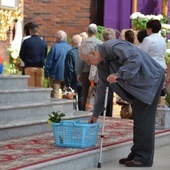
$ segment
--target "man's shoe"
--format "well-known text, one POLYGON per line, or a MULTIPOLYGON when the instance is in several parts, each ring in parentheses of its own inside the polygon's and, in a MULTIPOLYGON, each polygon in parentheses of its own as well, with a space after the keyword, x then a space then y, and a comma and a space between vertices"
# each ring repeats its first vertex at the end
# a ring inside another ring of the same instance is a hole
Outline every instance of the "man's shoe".
POLYGON ((127 167, 151 167, 151 166, 144 164, 139 161, 135 160, 129 160, 131 161, 126 161, 125 164, 127 167))
POLYGON ((131 161, 131 159, 127 158, 123 158, 119 160, 120 165, 121 164, 125 164, 127 161, 131 161))

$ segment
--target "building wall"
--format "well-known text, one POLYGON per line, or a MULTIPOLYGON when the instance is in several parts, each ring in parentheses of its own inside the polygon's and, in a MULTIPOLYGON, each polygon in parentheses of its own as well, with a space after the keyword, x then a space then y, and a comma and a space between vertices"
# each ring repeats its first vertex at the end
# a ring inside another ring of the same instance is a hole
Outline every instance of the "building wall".
POLYGON ((47 41, 48 45, 51 45, 55 43, 55 33, 59 30, 63 30, 68 34, 68 38, 69 38, 74 34, 76 34, 87 30, 87 26, 92 22, 94 22, 95 18, 95 0, 83 0, 79 1, 75 0, 24 0, 24 24, 28 22, 33 22, 38 24, 39 26, 39 35, 41 36, 47 41))
MULTIPOLYGON (((27 23, 27 22, 31 22, 35 23, 39 25, 39 35, 44 38, 48 45, 49 46, 53 45, 55 42, 55 33, 60 30, 64 30, 68 35, 69 40, 72 35, 79 33, 86 31, 87 31, 87 27, 90 23, 95 22, 95 5, 97 0, 83 0, 79 1, 75 0, 23 0, 23 16, 24 18, 23 25, 27 23)), ((11 41, 9 33, 8 34, 8 39, 5 41, 0 41, 0 55, 4 56, 7 61, 9 58, 6 48, 7 47, 9 46, 11 41)))

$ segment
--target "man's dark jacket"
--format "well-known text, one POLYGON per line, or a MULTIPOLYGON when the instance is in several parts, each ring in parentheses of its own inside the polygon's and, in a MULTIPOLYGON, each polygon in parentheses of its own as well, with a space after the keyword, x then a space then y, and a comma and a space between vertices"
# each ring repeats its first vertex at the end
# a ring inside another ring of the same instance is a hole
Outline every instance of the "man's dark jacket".
POLYGON ((98 65, 98 71, 99 79, 97 89, 97 94, 101 94, 97 97, 95 107, 93 114, 97 118, 103 109, 103 102, 105 94, 105 90, 107 85, 107 80, 108 75, 113 74, 117 75, 118 79, 118 83, 112 83, 110 86, 114 92, 120 96, 123 99, 132 103, 134 97, 138 99, 147 104, 151 104, 156 94, 160 84, 165 74, 165 70, 150 56, 136 46, 126 41, 119 39, 115 40, 110 40, 98 46, 99 51, 102 57, 103 57, 103 61, 98 65))
POLYGON ((47 45, 45 41, 37 35, 32 35, 31 37, 23 41, 20 52, 20 57, 25 64, 25 67, 36 67, 43 68, 44 64, 44 61, 46 57, 47 53, 47 45))

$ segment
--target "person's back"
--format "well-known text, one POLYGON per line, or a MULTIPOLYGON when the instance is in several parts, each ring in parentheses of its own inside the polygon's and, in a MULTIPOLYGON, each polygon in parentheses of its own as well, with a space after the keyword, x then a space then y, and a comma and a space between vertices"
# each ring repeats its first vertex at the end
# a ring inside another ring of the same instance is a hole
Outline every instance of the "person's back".
MULTIPOLYGON (((86 103, 89 89, 90 84, 89 77, 90 67, 87 63, 82 60, 79 60, 78 74, 77 78, 79 82, 82 82, 83 94, 83 110, 85 110, 86 103)), ((100 44, 103 42, 97 38, 96 37, 97 31, 98 33, 97 25, 93 23, 88 26, 88 38, 87 38, 83 41, 91 41, 97 43, 95 44, 100 44)))
POLYGON ((56 41, 57 43, 52 46, 48 54, 46 63, 45 68, 45 76, 53 78, 57 80, 64 80, 64 68, 66 55, 68 51, 72 48, 67 42, 67 36, 65 32, 63 31, 58 31, 56 35, 56 41))
POLYGON ((47 46, 46 44, 41 38, 34 35, 32 37, 26 40, 24 40, 23 46, 25 47, 26 45, 25 56, 26 56, 24 60, 25 66, 25 68, 30 67, 38 67, 43 68, 44 64, 44 61, 46 57, 47 50, 47 46))
POLYGON ((165 69, 166 69, 166 65, 164 56, 166 52, 166 42, 164 38, 159 34, 159 32, 161 29, 161 25, 159 20, 151 20, 146 24, 147 28, 147 34, 148 36, 144 38, 143 42, 140 47, 141 47, 142 51, 143 50, 147 53, 156 61, 165 69))
MULTIPOLYGON (((88 38, 87 38, 83 41, 92 41, 96 43, 96 44, 100 44, 103 42, 97 38, 96 37, 95 35, 97 34, 97 25, 92 23, 92 25, 91 23, 88 27, 88 38)), ((90 70, 90 66, 86 63, 82 61, 83 62, 79 63, 79 72, 78 70, 79 74, 87 72, 91 71, 90 70)))
POLYGON ((141 44, 141 49, 142 49, 146 52, 159 63, 160 63, 163 68, 166 68, 165 59, 164 61, 164 56, 166 52, 166 43, 164 38, 159 35, 153 34, 149 37, 146 37, 144 40, 142 46, 141 44))
POLYGON ((21 48, 20 54, 21 60, 22 58, 25 64, 25 67, 41 67, 41 69, 44 65, 44 60, 46 57, 47 49, 47 45, 45 41, 41 39, 38 35, 38 27, 37 25, 33 25, 30 27, 31 37, 23 41, 21 48))
MULTIPOLYGON (((104 42, 112 39, 116 39, 116 30, 115 30, 111 28, 104 28, 104 30, 102 34, 102 38, 104 42)), ((108 102, 109 101, 107 105, 106 116, 112 117, 113 105, 113 92, 111 88, 109 88, 108 98, 108 102)), ((92 68, 92 65, 91 66, 92 68)))
POLYGON ((66 56, 65 63, 65 73, 64 75, 67 88, 68 87, 70 87, 74 89, 77 85, 77 77, 78 65, 79 55, 78 50, 78 46, 80 46, 82 42, 82 37, 79 35, 77 34, 72 37, 72 44, 73 48, 69 50, 66 56))
POLYGON ((30 75, 30 77, 28 81, 28 86, 34 86, 41 87, 42 85, 42 76, 43 71, 44 61, 46 57, 47 51, 47 43, 38 36, 38 26, 34 24, 30 27, 30 33, 31 37, 23 41, 20 52, 20 57, 23 61, 25 64, 25 73, 26 75, 30 75), (37 83, 36 79, 36 75, 39 75, 39 79, 37 83), (38 70, 34 72, 35 68, 40 68, 38 72, 38 70), (35 76, 34 74, 35 73, 35 76))
POLYGON ((53 45, 50 50, 47 56, 47 58, 45 66, 45 76, 46 78, 50 77, 50 85, 53 89, 51 93, 51 97, 56 98, 58 98, 59 92, 59 90, 60 86, 63 90, 64 82, 64 78, 65 60, 66 56, 68 51, 72 48, 67 42, 67 34, 63 31, 61 30, 57 32, 56 37, 56 44, 53 45))
POLYGON ((82 85, 81 83, 77 81, 77 74, 78 66, 79 56, 78 47, 81 45, 82 41, 82 37, 79 35, 77 34, 72 37, 72 44, 73 48, 69 50, 66 56, 65 63, 65 71, 64 76, 65 80, 66 88, 70 88, 70 87, 74 90, 76 95, 74 95, 74 98, 77 99, 76 96, 78 96, 78 100, 76 100, 77 102, 73 104, 73 109, 76 110, 82 110, 82 85), (77 105, 77 104, 78 104, 78 108, 77 105))

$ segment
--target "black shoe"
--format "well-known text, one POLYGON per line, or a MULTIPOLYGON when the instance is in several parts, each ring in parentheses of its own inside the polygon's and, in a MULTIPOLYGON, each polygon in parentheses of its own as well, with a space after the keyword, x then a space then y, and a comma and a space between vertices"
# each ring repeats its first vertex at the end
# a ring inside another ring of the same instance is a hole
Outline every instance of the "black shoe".
POLYGON ((121 164, 125 164, 127 161, 131 161, 131 159, 130 158, 123 158, 119 160, 120 165, 121 164))
POLYGON ((125 165, 128 167, 152 167, 149 165, 144 164, 139 161, 135 160, 132 160, 125 162, 125 165))

